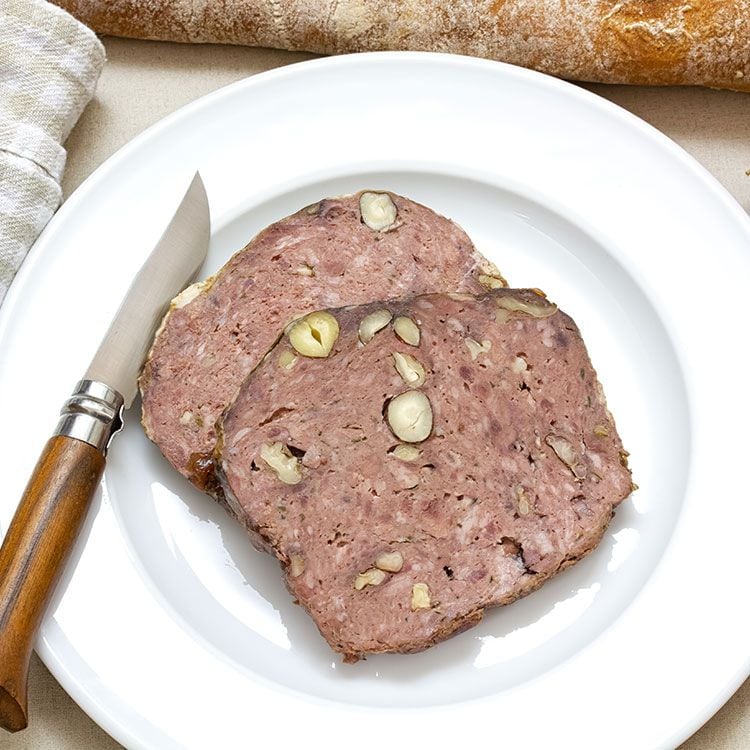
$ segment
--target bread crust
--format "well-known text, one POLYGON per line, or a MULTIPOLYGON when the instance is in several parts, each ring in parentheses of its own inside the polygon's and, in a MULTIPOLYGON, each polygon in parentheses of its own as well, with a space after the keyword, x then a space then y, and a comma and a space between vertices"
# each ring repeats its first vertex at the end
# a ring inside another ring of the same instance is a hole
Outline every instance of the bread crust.
POLYGON ((190 0, 54 0, 98 33, 135 38, 187 42, 240 44, 328 54, 381 50, 427 50, 470 55, 508 62, 569 79, 597 82, 655 85, 698 85, 750 92, 750 0, 506 0, 386 0, 376 3, 360 0, 190 0))

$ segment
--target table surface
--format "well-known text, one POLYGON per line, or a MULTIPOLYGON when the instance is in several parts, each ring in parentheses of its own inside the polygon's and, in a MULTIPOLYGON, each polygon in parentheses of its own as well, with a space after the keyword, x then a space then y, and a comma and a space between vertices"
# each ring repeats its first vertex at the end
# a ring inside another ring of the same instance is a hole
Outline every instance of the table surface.
MULTIPOLYGON (((215 89, 258 72, 313 57, 305 54, 212 45, 185 45, 104 38, 108 59, 95 96, 67 141, 68 162, 63 184, 66 197, 102 162, 142 130, 183 105, 215 89)), ((591 90, 623 106, 663 131, 704 164, 750 213, 750 94, 693 89, 586 85, 591 90)), ((0 747, 15 750, 107 750, 121 747, 78 708, 34 655, 30 676, 29 695, 31 727, 15 736, 0 736, 0 747)), ((681 750, 731 750, 750 747, 750 679, 704 727, 682 746, 681 750)))

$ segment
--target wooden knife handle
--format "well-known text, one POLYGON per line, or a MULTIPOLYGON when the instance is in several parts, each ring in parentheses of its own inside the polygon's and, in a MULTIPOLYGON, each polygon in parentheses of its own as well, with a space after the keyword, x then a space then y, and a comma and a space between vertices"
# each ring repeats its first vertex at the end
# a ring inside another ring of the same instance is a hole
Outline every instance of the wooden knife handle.
POLYGON ((13 733, 27 727, 27 678, 30 657, 36 633, 60 573, 79 532, 102 475, 105 463, 104 455, 99 449, 78 439, 58 435, 48 440, 24 493, 0 550, 0 725, 13 733))

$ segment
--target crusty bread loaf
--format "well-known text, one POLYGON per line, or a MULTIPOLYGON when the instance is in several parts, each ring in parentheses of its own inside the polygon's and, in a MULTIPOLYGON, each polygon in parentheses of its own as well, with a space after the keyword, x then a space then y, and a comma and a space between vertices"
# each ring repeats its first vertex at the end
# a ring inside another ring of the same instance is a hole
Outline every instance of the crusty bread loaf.
POLYGON ((54 0, 99 33, 121 36, 187 42, 229 43, 325 53, 383 50, 429 50, 472 55, 505 61, 571 79, 614 83, 698 85, 750 91, 750 0, 381 0, 198 0, 54 0))

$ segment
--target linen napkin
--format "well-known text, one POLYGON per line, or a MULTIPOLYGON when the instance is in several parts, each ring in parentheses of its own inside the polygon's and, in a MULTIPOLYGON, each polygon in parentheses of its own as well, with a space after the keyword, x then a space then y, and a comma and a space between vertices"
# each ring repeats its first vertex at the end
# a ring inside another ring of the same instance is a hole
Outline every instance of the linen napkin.
POLYGON ((62 196, 60 182, 67 154, 62 145, 93 93, 105 59, 104 49, 94 33, 61 9, 42 0, 0 0, 0 304, 15 274, 33 243, 60 204, 62 196))

